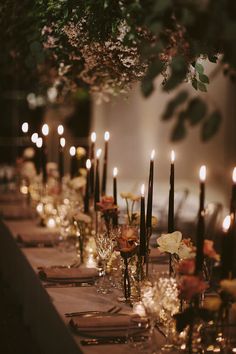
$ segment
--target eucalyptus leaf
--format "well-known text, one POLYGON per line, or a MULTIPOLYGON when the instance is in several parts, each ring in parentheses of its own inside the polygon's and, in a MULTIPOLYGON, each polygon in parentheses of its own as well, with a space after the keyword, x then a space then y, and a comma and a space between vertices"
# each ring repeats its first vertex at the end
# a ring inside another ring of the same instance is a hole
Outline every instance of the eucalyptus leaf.
POLYGON ((209 84, 209 79, 207 75, 203 74, 199 74, 199 79, 202 83, 209 84))
POLYGON ((203 92, 207 92, 207 88, 205 84, 199 81, 198 81, 197 85, 199 90, 203 92))
POLYGON ((204 123, 202 127, 201 134, 201 140, 205 142, 212 138, 218 131, 221 123, 222 117, 219 111, 214 111, 204 123))
POLYGON ((195 66, 196 71, 200 74, 203 74, 204 72, 204 68, 202 64, 198 63, 196 63, 195 66))

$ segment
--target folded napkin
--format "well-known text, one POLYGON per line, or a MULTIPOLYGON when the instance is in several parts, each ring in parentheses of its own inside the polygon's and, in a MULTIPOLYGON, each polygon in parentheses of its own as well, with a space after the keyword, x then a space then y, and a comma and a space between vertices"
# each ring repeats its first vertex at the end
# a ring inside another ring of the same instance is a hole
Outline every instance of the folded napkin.
POLYGON ((14 205, 1 205, 0 208, 0 213, 3 218, 7 220, 19 220, 28 219, 32 218, 33 214, 31 209, 27 207, 25 207, 14 205))
POLYGON ((22 196, 22 194, 18 194, 14 192, 5 192, 0 195, 0 203, 4 203, 8 204, 15 203, 21 203, 23 199, 22 196))
POLYGON ((42 280, 50 282, 68 283, 73 282, 90 282, 94 280, 98 276, 98 272, 97 269, 91 268, 84 268, 80 267, 76 268, 64 268, 56 267, 54 268, 43 268, 43 269, 39 271, 39 275, 42 280))
POLYGON ((91 332, 95 332, 99 335, 105 332, 108 336, 110 332, 119 331, 122 336, 122 331, 133 330, 138 332, 142 331, 146 329, 147 321, 143 319, 137 315, 119 314, 100 314, 102 315, 79 316, 73 317, 70 321, 70 325, 79 332, 83 332, 91 335, 91 332))
POLYGON ((17 237, 17 241, 26 247, 39 247, 37 246, 51 247, 57 243, 59 239, 59 232, 56 228, 55 230, 50 230, 46 228, 40 228, 37 230, 30 230, 21 232, 17 237))

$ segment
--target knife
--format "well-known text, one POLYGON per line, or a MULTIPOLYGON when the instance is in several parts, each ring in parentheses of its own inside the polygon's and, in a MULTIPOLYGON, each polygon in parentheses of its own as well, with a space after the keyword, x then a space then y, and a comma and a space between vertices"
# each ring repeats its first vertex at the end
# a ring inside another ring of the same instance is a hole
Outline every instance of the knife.
MULTIPOLYGON (((98 338, 84 339, 80 341, 81 344, 85 346, 96 345, 116 344, 126 344, 128 339, 127 337, 112 337, 110 338, 98 338)), ((144 336, 140 336, 136 337, 134 337, 133 336, 132 341, 137 342, 143 341, 142 342, 146 341, 148 337, 144 336)))

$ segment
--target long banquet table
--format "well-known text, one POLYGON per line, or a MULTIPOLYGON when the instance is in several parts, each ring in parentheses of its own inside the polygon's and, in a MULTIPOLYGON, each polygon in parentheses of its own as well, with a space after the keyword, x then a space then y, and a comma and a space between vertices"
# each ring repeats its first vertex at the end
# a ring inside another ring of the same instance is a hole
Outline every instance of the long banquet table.
MULTIPOLYGON (((119 354, 126 352, 134 353, 138 352, 127 344, 122 344, 87 346, 82 346, 80 343, 82 337, 72 331, 65 316, 66 312, 97 310, 106 310, 115 305, 121 306, 124 312, 132 311, 128 305, 119 303, 117 299, 120 294, 118 290, 114 290, 113 294, 105 295, 101 295, 97 293, 95 286, 83 287, 55 287, 45 288, 38 276, 38 267, 43 266, 60 265, 70 264, 74 255, 70 252, 60 252, 57 247, 47 248, 23 248, 19 246, 16 240, 16 236, 21 229, 34 232, 36 226, 34 220, 4 221, 0 221, 0 273, 14 291, 23 309, 24 323, 30 327, 32 335, 39 345, 42 354, 70 354, 87 353, 91 354, 102 353, 105 349, 114 353, 119 354)), ((160 345, 163 343, 163 337, 157 332, 157 340, 160 345)))

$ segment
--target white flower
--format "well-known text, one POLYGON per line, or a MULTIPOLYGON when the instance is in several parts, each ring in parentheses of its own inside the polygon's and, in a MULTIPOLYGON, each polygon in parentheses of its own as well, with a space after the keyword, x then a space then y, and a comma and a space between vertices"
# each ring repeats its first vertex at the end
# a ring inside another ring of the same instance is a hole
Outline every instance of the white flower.
POLYGON ((31 161, 27 161, 23 163, 21 170, 21 175, 26 178, 29 178, 27 179, 31 180, 36 176, 36 172, 34 163, 31 162, 31 161))
POLYGON ((181 232, 177 231, 174 232, 169 234, 162 234, 157 240, 158 245, 161 252, 167 252, 173 254, 178 254, 178 252, 182 238, 182 236, 181 232))
POLYGON ((181 242, 177 253, 180 259, 188 259, 193 258, 195 257, 195 253, 192 248, 187 246, 184 242, 181 242))
POLYGON ((70 187, 75 190, 78 190, 84 187, 86 183, 86 179, 84 177, 81 176, 73 178, 70 182, 70 187))
POLYGON ((24 148, 23 154, 23 158, 26 159, 31 159, 33 158, 35 154, 35 150, 33 148, 29 147, 25 149, 24 148))

